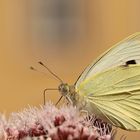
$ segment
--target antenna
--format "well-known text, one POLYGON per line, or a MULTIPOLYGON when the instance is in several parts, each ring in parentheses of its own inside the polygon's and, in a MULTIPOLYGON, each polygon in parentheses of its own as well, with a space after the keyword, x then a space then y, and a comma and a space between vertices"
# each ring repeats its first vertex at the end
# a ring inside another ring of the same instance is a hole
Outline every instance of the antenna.
POLYGON ((47 74, 44 72, 40 71, 35 68, 31 66, 30 69, 37 72, 44 74, 47 74))
MULTIPOLYGON (((45 65, 40 61, 38 63, 44 67, 57 79, 62 83, 63 83, 62 79, 60 78, 54 73, 45 65)), ((32 66, 31 68, 33 68, 32 66)))

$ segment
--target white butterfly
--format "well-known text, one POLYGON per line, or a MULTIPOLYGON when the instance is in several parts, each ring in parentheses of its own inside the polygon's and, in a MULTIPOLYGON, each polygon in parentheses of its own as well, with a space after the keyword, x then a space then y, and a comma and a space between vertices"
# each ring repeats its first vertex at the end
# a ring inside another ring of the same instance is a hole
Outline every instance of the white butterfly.
POLYGON ((88 66, 80 76, 74 85, 70 86, 66 83, 64 83, 59 79, 62 83, 59 87, 59 90, 62 96, 65 96, 72 104, 76 106, 80 109, 85 110, 96 115, 100 118, 117 127, 124 129, 133 131, 136 130, 140 130, 140 33, 135 33, 122 41, 118 43, 111 48, 102 55, 95 61, 88 66))

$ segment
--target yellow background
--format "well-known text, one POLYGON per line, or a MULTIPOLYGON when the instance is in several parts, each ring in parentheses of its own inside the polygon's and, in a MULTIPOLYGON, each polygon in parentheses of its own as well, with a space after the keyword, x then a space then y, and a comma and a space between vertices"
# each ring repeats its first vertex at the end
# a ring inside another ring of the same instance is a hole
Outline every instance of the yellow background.
MULTIPOLYGON (((86 4, 87 4, 87 12, 88 18, 84 20, 86 20, 86 24, 88 28, 88 32, 84 39, 77 43, 72 43, 68 45, 67 50, 61 46, 67 45, 65 44, 49 43, 45 42, 45 44, 35 41, 30 38, 30 34, 29 30, 28 21, 30 18, 28 15, 29 9, 28 4, 29 0, 1 0, 0 3, 0 111, 8 114, 13 111, 21 110, 29 104, 39 106, 39 104, 42 104, 42 92, 44 88, 51 87, 56 87, 60 84, 46 71, 47 74, 45 75, 31 71, 29 68, 31 65, 34 66, 41 71, 45 71, 42 67, 37 64, 38 61, 43 61, 57 74, 65 81, 71 84, 73 84, 79 75, 89 63, 108 48, 129 35, 140 31, 140 1, 138 0, 88 0, 86 4), (43 45, 47 47, 45 47, 38 47, 43 45), (53 47, 48 47, 49 46, 55 46, 53 47), (53 49, 56 47, 58 49, 53 49)), ((119 129, 119 135, 123 134, 127 134, 127 140, 138 140, 140 136, 140 132, 126 132, 119 129)), ((58 92, 49 92, 46 99, 50 99, 56 102, 59 96, 58 92)))

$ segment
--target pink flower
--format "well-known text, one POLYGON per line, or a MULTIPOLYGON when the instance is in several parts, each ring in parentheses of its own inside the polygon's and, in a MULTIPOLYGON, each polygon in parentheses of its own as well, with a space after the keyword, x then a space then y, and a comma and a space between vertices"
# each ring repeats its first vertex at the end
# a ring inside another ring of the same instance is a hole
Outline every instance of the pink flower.
POLYGON ((49 103, 44 106, 40 106, 40 108, 32 107, 27 108, 29 109, 25 109, 21 112, 17 113, 12 113, 7 122, 6 119, 1 119, 0 123, 1 125, 0 130, 4 130, 0 133, 1 138, 5 137, 5 140, 20 140, 18 139, 27 140, 35 139, 39 138, 41 140, 46 140, 44 139, 51 140, 114 140, 112 139, 111 138, 111 129, 112 129, 110 125, 92 116, 81 115, 79 111, 74 107, 70 106, 63 106, 59 109, 54 106, 53 104, 49 103))

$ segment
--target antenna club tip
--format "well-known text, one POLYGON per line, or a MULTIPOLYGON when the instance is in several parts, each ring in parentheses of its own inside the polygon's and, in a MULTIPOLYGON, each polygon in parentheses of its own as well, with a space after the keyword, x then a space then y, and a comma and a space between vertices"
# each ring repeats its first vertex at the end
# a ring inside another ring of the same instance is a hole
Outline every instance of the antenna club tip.
POLYGON ((38 63, 42 65, 43 65, 43 64, 40 60, 38 63))
POLYGON ((30 69, 33 70, 35 69, 31 66, 30 69))
POLYGON ((30 69, 36 71, 38 71, 33 67, 31 65, 30 69))

